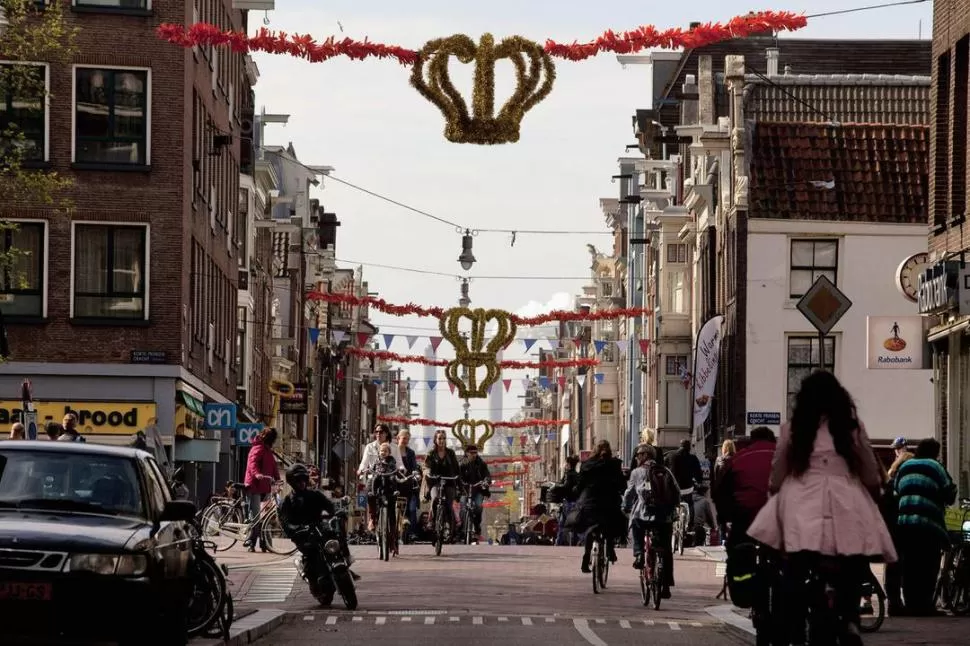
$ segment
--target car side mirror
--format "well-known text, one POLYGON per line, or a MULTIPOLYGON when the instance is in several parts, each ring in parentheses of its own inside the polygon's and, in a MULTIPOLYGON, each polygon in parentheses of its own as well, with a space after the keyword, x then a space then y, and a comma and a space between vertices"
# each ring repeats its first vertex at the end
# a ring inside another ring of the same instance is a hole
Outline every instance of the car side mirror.
POLYGON ((167 501, 160 517, 161 522, 168 521, 183 522, 192 520, 198 511, 195 504, 189 501, 179 500, 167 501))

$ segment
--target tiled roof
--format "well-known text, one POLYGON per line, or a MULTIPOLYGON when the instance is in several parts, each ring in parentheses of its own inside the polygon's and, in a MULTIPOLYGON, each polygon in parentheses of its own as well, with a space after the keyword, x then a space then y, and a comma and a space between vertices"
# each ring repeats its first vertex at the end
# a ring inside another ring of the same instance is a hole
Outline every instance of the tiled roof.
POLYGON ((839 74, 835 75, 809 75, 773 76, 770 84, 754 76, 748 76, 748 97, 745 109, 745 118, 760 121, 783 122, 822 122, 831 120, 841 123, 867 123, 925 125, 930 124, 930 76, 923 76, 839 74))
POLYGON ((273 232, 273 252, 281 268, 278 275, 284 275, 288 268, 287 264, 290 241, 290 233, 286 232, 273 232))
POLYGON ((816 123, 762 123, 753 124, 749 146, 749 217, 896 223, 924 223, 928 221, 929 127, 883 124, 843 124, 839 127, 816 123))
MULTIPOLYGON (((767 72, 766 49, 776 47, 779 51, 779 70, 783 71, 789 65, 793 74, 879 74, 930 75, 932 67, 931 40, 856 40, 777 38, 771 37, 750 37, 724 41, 701 48, 684 51, 676 71, 662 92, 658 121, 668 126, 678 125, 680 105, 677 99, 688 74, 698 74, 698 56, 709 54, 712 58, 712 70, 715 75, 723 73, 725 55, 744 55, 746 66, 761 73, 767 72)), ((725 116, 727 112, 720 112, 720 116, 725 116)))

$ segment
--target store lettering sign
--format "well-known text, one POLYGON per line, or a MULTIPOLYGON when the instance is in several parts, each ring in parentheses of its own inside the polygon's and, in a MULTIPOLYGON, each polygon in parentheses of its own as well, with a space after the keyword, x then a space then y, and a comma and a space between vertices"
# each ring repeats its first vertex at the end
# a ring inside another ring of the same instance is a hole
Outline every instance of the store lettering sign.
POLYGON ((943 312, 955 308, 957 296, 958 274, 958 268, 957 263, 948 261, 935 264, 919 275, 917 284, 918 288, 917 294, 918 310, 920 314, 933 314, 943 312))
MULTIPOLYGON (((79 431, 83 434, 107 434, 128 435, 157 422, 157 406, 153 403, 107 402, 33 401, 32 405, 37 414, 38 434, 43 435, 43 427, 50 421, 61 423, 65 414, 72 412, 77 415, 79 431)), ((22 419, 22 402, 14 400, 1 400, 0 405, 0 427, 7 426, 22 419)))
POLYGON ((236 445, 241 446, 250 446, 255 438, 263 430, 264 425, 260 423, 238 423, 235 429, 234 440, 236 445))

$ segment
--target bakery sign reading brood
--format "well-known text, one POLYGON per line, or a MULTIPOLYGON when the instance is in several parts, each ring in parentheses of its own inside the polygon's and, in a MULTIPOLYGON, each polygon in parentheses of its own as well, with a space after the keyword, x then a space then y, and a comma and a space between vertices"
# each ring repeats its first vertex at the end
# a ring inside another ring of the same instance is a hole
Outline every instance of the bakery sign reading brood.
POLYGON ((916 316, 890 317, 867 317, 867 368, 872 369, 923 369, 923 330, 922 317, 916 316))
MULTIPOLYGON (((83 434, 132 434, 155 422, 157 408, 154 403, 111 402, 33 401, 32 405, 37 414, 39 434, 43 435, 43 426, 50 421, 61 423, 66 413, 73 412, 78 416, 78 430, 83 434)), ((7 427, 14 422, 21 420, 22 402, 13 400, 1 400, 0 405, 0 427, 7 427)))

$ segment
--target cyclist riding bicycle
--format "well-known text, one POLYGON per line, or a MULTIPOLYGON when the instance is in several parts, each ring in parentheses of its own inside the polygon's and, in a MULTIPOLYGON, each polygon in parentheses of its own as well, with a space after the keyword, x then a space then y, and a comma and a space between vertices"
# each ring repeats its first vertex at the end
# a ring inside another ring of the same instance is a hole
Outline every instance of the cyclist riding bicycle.
POLYGON ((449 478, 461 476, 461 468, 457 457, 454 451, 447 447, 447 437, 444 431, 439 430, 434 435, 434 446, 425 459, 424 468, 428 489, 425 495, 426 502, 432 498, 439 499, 439 503, 444 503, 444 512, 450 515, 445 518, 450 518, 453 530, 454 526, 453 503, 456 497, 456 487, 454 482, 448 482, 441 486, 440 478, 445 477, 449 478))
POLYGON ((477 444, 468 444, 465 448, 465 455, 460 463, 461 481, 466 490, 465 500, 471 500, 474 505, 471 521, 473 525, 473 532, 476 537, 481 536, 482 505, 485 498, 490 496, 490 475, 488 467, 484 460, 479 456, 477 444))
MULTIPOLYGON (((374 440, 366 445, 357 472, 358 478, 367 477, 367 472, 372 471, 379 459, 379 447, 385 443, 390 443, 392 437, 389 425, 382 423, 376 426, 374 430, 374 440)), ((369 494, 367 498, 368 516, 368 531, 373 532, 377 519, 377 513, 376 498, 369 494)), ((401 464, 401 458, 397 445, 391 445, 391 453, 397 464, 401 464)))
POLYGON ((687 503, 689 514, 687 526, 692 526, 694 522, 693 505, 693 489, 695 485, 703 481, 703 473, 698 457, 691 452, 691 439, 683 439, 680 444, 680 448, 667 456, 667 466, 674 476, 680 489, 681 502, 687 503))
POLYGON ((388 522, 392 533, 393 553, 397 557, 398 551, 396 531, 397 527, 396 510, 396 502, 397 494, 407 480, 403 470, 403 466, 399 466, 392 454, 391 444, 385 442, 379 446, 379 456, 371 471, 372 477, 370 483, 370 495, 377 501, 382 494, 393 503, 388 508, 388 522))
POLYGON ((654 529, 658 539, 651 547, 658 552, 663 564, 664 577, 661 598, 670 598, 670 588, 673 584, 672 517, 680 502, 679 488, 672 472, 656 461, 656 452, 653 446, 642 445, 637 448, 635 455, 639 466, 631 472, 628 485, 623 498, 623 511, 630 515, 630 526, 633 544, 634 568, 641 570, 644 566, 644 541, 647 530, 654 529))
POLYGON ((610 444, 605 440, 597 443, 594 455, 583 463, 578 476, 577 487, 578 498, 575 509, 567 520, 567 526, 575 533, 586 532, 584 553, 582 559, 581 572, 590 573, 591 554, 596 533, 587 530, 596 526, 603 534, 607 544, 607 556, 611 562, 616 563, 615 539, 626 532, 626 519, 621 510, 621 498, 626 485, 626 479, 623 474, 621 461, 613 456, 610 444))

